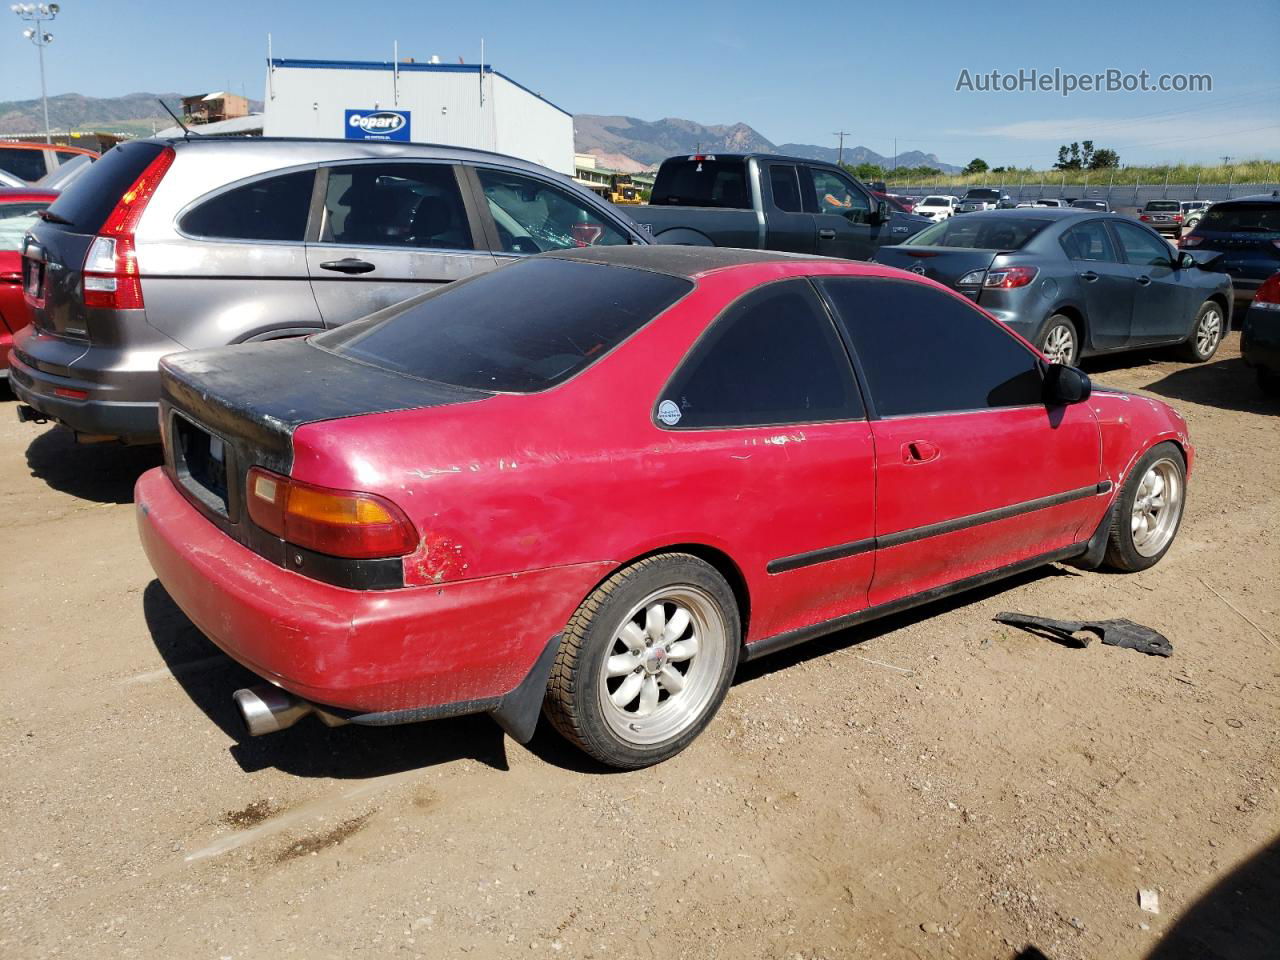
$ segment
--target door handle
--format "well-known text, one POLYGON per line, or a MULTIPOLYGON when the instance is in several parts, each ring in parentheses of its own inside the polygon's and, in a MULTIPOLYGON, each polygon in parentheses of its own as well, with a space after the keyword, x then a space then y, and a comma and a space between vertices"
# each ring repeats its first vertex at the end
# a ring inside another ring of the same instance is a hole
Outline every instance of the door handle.
POLYGON ((825 240, 834 240, 836 237, 836 232, 834 229, 826 228, 818 229, 818 238, 825 240))
POLYGON ((919 440, 902 443, 901 450, 903 463, 908 464, 929 462, 937 458, 940 454, 940 450, 937 445, 928 441, 919 440))
POLYGON ((377 268, 373 263, 352 257, 348 257, 338 260, 323 262, 318 265, 323 269, 348 274, 365 274, 373 271, 377 268))
POLYGON ((1087 271, 1079 275, 1084 281, 1092 283, 1099 279, 1099 275, 1093 271, 1087 271))
POLYGON ((1147 286, 1152 282, 1150 277, 1143 275, 1135 279, 1137 283, 1142 286, 1147 286))

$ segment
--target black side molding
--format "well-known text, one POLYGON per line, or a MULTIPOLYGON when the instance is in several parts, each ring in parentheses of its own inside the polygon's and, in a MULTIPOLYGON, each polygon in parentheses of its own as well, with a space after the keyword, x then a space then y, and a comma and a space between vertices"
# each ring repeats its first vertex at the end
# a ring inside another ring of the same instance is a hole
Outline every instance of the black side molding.
POLYGON ((1033 557, 926 591, 839 617, 776 635, 745 645, 740 659, 745 662, 755 660, 806 641, 872 620, 900 612, 970 589, 1054 562, 1064 561, 1085 554, 1090 544, 1086 541, 1033 557))
POLYGON ((1092 485, 966 516, 848 543, 836 545, 772 560, 765 566, 768 574, 777 574, 816 564, 842 559, 869 551, 894 547, 1063 504, 1109 492, 1113 488, 1110 480, 1092 485))

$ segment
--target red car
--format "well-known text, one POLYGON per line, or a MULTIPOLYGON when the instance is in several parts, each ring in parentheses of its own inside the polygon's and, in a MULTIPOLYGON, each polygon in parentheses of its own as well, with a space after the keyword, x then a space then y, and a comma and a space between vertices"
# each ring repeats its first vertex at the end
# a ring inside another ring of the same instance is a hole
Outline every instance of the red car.
POLYGON ((933 282, 883 266, 726 248, 628 246, 546 254, 470 279, 311 338, 172 355, 163 361, 161 421, 167 464, 141 476, 135 493, 141 541, 162 584, 191 620, 230 655, 273 684, 235 693, 251 733, 278 729, 311 711, 330 723, 384 724, 487 711, 521 741, 531 736, 541 707, 557 730, 601 762, 637 768, 675 755, 707 724, 726 694, 738 662, 1052 561, 1138 571, 1163 557, 1179 527, 1192 451, 1183 419, 1160 401, 1091 387, 1082 371, 1052 364, 965 298, 933 282))
POLYGON ((0 189, 0 378, 7 378, 10 352, 14 335, 21 329, 30 324, 30 316, 23 297, 22 280, 22 245, 25 234, 40 212, 49 206, 57 196, 57 192, 35 189, 0 189))

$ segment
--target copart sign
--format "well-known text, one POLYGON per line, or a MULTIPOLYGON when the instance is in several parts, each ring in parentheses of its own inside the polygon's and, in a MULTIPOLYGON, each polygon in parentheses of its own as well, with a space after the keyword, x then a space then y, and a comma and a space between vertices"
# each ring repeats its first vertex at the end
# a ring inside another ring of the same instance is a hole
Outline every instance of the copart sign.
POLYGON ((345 139, 410 142, 410 112, 405 110, 388 110, 372 109, 368 110, 348 109, 345 113, 344 135, 345 139))

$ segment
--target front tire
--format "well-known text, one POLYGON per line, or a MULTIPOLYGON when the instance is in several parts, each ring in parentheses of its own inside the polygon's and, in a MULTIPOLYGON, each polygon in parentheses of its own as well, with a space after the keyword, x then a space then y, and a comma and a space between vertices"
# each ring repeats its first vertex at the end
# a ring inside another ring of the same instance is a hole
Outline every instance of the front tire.
POLYGON ((1216 301, 1206 301, 1199 310, 1191 334, 1179 349, 1180 358, 1188 362, 1201 363, 1206 362, 1214 356, 1221 343, 1225 327, 1224 311, 1216 301))
POLYGON ((1179 528, 1185 505, 1185 462, 1179 447, 1166 441, 1154 447, 1140 458, 1122 488, 1115 504, 1104 565, 1123 572, 1137 572, 1154 566, 1169 549, 1179 528))
POLYGON ((669 553, 646 558, 612 575, 585 600, 566 626, 544 702, 544 714, 564 737, 600 762, 616 768, 633 769, 661 762, 684 750, 708 724, 724 700, 737 665, 741 639, 740 615, 732 589, 715 568, 689 554, 669 553))
POLYGON ((1037 346, 1051 363, 1058 363, 1070 366, 1075 365, 1079 357, 1079 334, 1073 322, 1066 315, 1056 314, 1051 316, 1037 346))

